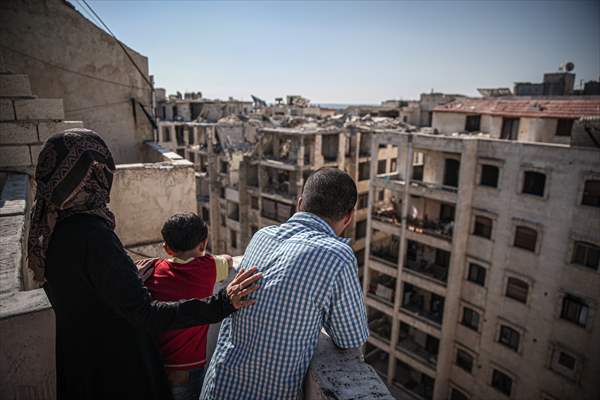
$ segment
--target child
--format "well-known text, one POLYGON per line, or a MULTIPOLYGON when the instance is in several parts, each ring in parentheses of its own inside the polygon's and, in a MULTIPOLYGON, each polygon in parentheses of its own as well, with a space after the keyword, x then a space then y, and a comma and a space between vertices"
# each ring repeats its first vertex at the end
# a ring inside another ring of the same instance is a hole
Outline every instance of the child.
MULTIPOLYGON (((208 228, 202 218, 193 213, 172 215, 165 223, 161 231, 164 241, 164 248, 169 257, 156 261, 153 273, 145 282, 154 299, 162 301, 174 301, 193 298, 204 298, 212 295, 215 283, 226 278, 233 263, 232 257, 228 255, 216 256, 205 253, 208 240, 208 228)), ((199 398, 203 382, 207 339, 208 325, 200 325, 188 328, 166 331, 160 335, 159 340, 161 354, 172 390, 175 399, 199 398)))

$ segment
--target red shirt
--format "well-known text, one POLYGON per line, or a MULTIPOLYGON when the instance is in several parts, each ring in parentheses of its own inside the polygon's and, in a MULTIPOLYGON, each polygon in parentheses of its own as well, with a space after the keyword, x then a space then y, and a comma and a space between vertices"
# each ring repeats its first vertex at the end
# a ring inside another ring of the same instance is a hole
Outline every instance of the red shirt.
MULTIPOLYGON (((212 295, 217 278, 217 263, 213 255, 206 255, 201 257, 185 261, 176 259, 172 260, 160 260, 156 263, 153 275, 145 281, 145 285, 150 291, 154 299, 162 301, 174 301, 195 298, 205 298, 212 295)), ((160 349, 165 368, 173 370, 187 370, 204 366, 206 359, 206 347, 209 324, 205 324, 187 328, 167 331, 160 335, 160 349)), ((219 258, 219 264, 223 264, 219 258)))

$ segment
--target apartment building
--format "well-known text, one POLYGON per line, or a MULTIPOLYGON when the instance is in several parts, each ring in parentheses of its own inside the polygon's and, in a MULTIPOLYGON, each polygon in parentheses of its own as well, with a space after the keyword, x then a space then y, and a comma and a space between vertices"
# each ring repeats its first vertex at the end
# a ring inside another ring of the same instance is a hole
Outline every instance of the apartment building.
POLYGON ((372 152, 383 144, 397 153, 396 169, 384 174, 377 172, 378 156, 371 160, 365 272, 363 282, 371 335, 365 353, 367 361, 408 398, 427 399, 525 399, 599 399, 600 343, 600 165, 599 130, 600 98, 562 99, 459 99, 433 109, 434 134, 398 132, 377 134, 371 146, 372 152))

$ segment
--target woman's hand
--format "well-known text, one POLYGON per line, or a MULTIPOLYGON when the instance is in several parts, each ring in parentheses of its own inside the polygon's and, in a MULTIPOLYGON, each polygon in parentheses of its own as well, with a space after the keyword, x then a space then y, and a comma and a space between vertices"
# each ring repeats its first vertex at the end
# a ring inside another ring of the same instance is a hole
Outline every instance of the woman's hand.
POLYGON ((249 306, 255 304, 256 300, 243 300, 244 297, 256 291, 260 286, 253 284, 263 277, 261 274, 257 272, 257 267, 254 266, 247 270, 241 269, 227 286, 226 291, 229 299, 234 308, 238 310, 249 306))

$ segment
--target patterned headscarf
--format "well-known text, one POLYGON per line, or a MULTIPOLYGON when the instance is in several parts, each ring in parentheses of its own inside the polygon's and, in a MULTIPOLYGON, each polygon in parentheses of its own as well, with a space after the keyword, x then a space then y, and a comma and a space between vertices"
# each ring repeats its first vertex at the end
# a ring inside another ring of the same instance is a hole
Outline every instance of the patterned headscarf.
POLYGON ((35 200, 31 214, 31 220, 28 244, 29 267, 34 273, 35 280, 45 282, 45 257, 49 242, 56 223, 69 216, 76 214, 91 214, 104 218, 114 229, 115 223, 114 216, 107 206, 112 183, 115 166, 111 153, 101 137, 93 131, 86 129, 70 129, 48 138, 40 153, 35 173, 36 193, 35 200))

